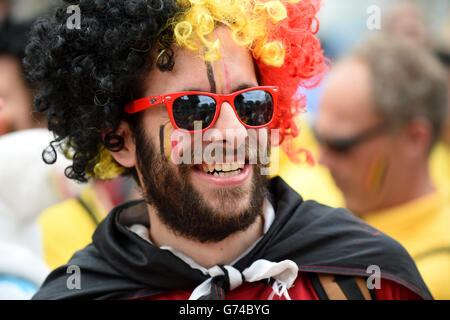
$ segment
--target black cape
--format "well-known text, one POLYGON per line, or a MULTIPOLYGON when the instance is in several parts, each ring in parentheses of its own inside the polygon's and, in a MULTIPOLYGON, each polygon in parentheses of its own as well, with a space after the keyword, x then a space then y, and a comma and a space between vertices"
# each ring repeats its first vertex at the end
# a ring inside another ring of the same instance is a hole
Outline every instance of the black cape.
MULTIPOLYGON (((275 210, 275 220, 267 232, 251 251, 237 262, 234 267, 242 271, 258 259, 265 259, 276 262, 289 259, 297 263, 300 271, 307 272, 368 277, 367 268, 372 265, 380 266, 381 277, 406 287, 424 299, 433 299, 421 277, 411 257, 398 242, 368 225, 343 208, 331 208, 312 201, 305 201, 280 178, 271 179, 269 190, 269 198, 275 210)), ((177 289, 192 290, 208 278, 200 271, 192 268, 170 252, 154 246, 126 228, 134 223, 149 224, 143 217, 147 217, 143 200, 138 200, 125 203, 115 208, 98 227, 93 236, 93 242, 84 249, 76 252, 67 264, 56 269, 49 275, 33 299, 110 299, 127 298, 162 293, 177 289), (67 271, 70 265, 77 265, 81 272, 80 283, 81 289, 69 289, 68 283, 72 274, 67 271)))

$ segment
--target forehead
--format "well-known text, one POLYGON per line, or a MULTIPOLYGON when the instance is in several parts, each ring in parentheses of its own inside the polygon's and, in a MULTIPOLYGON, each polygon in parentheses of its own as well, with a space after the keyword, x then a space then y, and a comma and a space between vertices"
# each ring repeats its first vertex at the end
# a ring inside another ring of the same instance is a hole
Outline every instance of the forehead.
MULTIPOLYGON (((154 66, 144 83, 146 96, 162 94, 190 89, 197 89, 203 91, 210 91, 210 80, 208 77, 207 65, 200 52, 187 49, 188 48, 174 46, 174 67, 172 71, 163 72, 154 66)), ((221 72, 214 72, 215 81, 225 81, 225 74, 228 81, 232 84, 231 87, 240 85, 238 83, 255 83, 256 79, 253 61, 250 53, 247 49, 236 44, 232 39, 230 30, 224 27, 221 27, 216 29, 211 37, 212 40, 219 39, 220 43, 220 60, 211 63, 213 71, 221 70, 221 72)))
POLYGON ((319 113, 317 119, 317 128, 324 134, 342 135, 355 133, 368 128, 379 121, 379 117, 375 111, 370 71, 368 67, 365 63, 353 59, 339 63, 327 79, 320 103, 319 113))

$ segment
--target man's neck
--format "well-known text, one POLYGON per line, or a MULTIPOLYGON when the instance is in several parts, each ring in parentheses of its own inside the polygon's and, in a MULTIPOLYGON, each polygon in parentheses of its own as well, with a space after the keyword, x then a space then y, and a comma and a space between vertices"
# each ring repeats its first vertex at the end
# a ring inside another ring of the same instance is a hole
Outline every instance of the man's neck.
MULTIPOLYGON (((166 226, 159 218, 155 208, 148 205, 149 210, 150 224, 149 235, 153 244, 159 247, 168 246, 179 251, 188 256, 200 265, 206 268, 222 264, 230 264, 243 253, 259 238, 264 234, 264 219, 262 215, 258 215, 254 223, 244 231, 237 232, 231 235, 219 242, 212 242, 204 243, 196 241, 177 235, 166 226)), ((264 211, 268 204, 265 200, 264 211)))
POLYGON ((421 165, 417 166, 407 173, 399 179, 401 184, 399 185, 396 193, 398 194, 396 203, 394 203, 390 206, 398 206, 421 198, 425 196, 430 194, 435 191, 431 178, 428 166, 428 163, 425 162, 421 165))

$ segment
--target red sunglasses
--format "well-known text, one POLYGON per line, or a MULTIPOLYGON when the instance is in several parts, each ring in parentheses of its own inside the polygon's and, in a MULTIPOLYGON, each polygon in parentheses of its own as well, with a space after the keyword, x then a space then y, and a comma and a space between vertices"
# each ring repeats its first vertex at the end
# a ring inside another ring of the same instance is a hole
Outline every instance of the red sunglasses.
POLYGON ((226 101, 231 105, 238 119, 247 128, 261 128, 270 125, 276 113, 277 103, 279 92, 279 88, 275 86, 259 86, 242 90, 229 94, 217 94, 205 92, 190 91, 173 93, 148 97, 136 100, 130 103, 125 106, 125 112, 130 113, 136 113, 145 109, 156 106, 161 104, 165 104, 173 127, 182 131, 191 133, 198 132, 203 132, 211 128, 214 124, 219 116, 222 104, 226 101), (194 130, 194 123, 198 121, 202 123, 201 130, 194 130))

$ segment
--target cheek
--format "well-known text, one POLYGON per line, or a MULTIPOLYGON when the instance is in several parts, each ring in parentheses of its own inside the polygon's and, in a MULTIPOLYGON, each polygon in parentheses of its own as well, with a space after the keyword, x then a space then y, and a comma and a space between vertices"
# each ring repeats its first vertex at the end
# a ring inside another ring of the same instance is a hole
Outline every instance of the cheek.
MULTIPOLYGON (((177 165, 182 164, 191 164, 191 153, 193 149, 193 135, 178 130, 174 130, 173 127, 168 125, 169 129, 167 130, 168 134, 166 135, 167 139, 165 143, 165 152, 166 158, 170 160, 173 164, 177 165)), ((201 147, 201 140, 199 144, 201 147)))
POLYGON ((171 127, 170 120, 167 113, 165 106, 161 105, 162 106, 153 107, 145 110, 140 113, 141 117, 140 121, 141 127, 148 135, 151 135, 155 142, 159 141, 160 128, 164 126, 171 127))
POLYGON ((144 110, 140 112, 141 119, 142 123, 143 124, 148 128, 159 128, 161 124, 163 126, 166 122, 170 120, 168 114, 166 107, 164 104, 160 104, 162 105, 152 107, 144 110))
POLYGON ((338 181, 337 181, 340 187, 353 189, 355 191, 363 191, 362 187, 367 184, 367 179, 373 165, 373 157, 370 153, 362 152, 362 150, 353 150, 348 154, 338 155, 334 156, 332 160, 330 160, 330 168, 332 173, 338 181))

